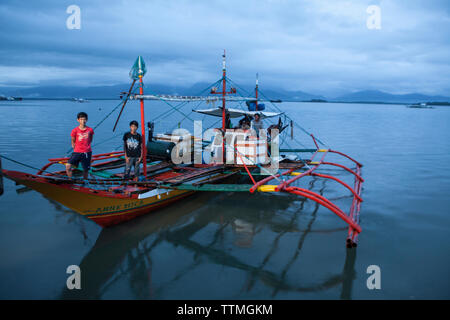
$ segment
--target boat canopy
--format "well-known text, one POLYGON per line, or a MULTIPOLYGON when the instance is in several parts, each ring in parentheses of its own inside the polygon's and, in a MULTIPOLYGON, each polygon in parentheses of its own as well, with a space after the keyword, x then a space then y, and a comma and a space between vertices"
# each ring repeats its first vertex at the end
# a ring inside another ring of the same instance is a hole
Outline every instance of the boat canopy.
MULTIPOLYGON (((262 119, 267 118, 275 117, 280 115, 284 113, 280 112, 276 112, 258 111, 248 111, 239 109, 227 108, 226 111, 230 116, 230 118, 237 118, 242 117, 246 115, 254 117, 253 116, 258 113, 262 119)), ((222 110, 221 106, 216 108, 192 110, 195 112, 213 116, 222 117, 222 110)))

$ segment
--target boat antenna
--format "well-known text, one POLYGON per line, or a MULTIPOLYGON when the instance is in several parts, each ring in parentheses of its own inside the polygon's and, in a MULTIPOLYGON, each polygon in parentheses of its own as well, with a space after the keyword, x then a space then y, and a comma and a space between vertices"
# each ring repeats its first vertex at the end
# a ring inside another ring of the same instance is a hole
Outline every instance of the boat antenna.
POLYGON ((255 95, 256 100, 255 103, 255 110, 258 111, 258 73, 256 73, 256 80, 255 95))

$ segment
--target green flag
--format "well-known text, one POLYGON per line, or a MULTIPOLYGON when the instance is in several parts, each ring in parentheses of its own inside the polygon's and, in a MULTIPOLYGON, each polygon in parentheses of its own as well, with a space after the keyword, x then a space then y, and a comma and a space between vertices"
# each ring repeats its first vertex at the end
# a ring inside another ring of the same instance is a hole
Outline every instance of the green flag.
POLYGON ((147 70, 143 59, 141 56, 138 56, 131 70, 130 71, 129 75, 131 79, 138 80, 140 75, 144 76, 147 70))

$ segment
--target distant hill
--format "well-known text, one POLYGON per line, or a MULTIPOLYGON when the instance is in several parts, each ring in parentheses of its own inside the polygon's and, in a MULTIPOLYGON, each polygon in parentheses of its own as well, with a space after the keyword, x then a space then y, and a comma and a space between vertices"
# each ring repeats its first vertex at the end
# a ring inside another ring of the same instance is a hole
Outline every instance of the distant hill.
POLYGON ((344 95, 330 100, 336 102, 370 102, 405 103, 413 103, 434 101, 435 102, 443 102, 450 101, 450 97, 438 96, 432 96, 415 93, 407 94, 402 94, 398 95, 394 94, 390 94, 385 92, 373 90, 367 90, 365 91, 360 91, 344 95))
MULTIPOLYGON (((129 90, 130 84, 117 84, 119 85, 107 86, 85 87, 53 86, 45 86, 22 88, 0 87, 0 94, 8 96, 19 96, 25 98, 70 98, 74 97, 78 98, 97 99, 105 98, 110 99, 119 98, 120 92, 129 90)), ((176 89, 168 86, 160 85, 151 85, 151 93, 168 93, 173 94, 177 92, 176 89)))
MULTIPOLYGON (((290 91, 282 89, 260 87, 261 91, 260 98, 279 99, 283 101, 306 101, 321 102, 326 100, 332 102, 353 102, 398 103, 439 102, 450 102, 450 97, 438 96, 431 96, 415 93, 399 95, 373 90, 360 91, 348 94, 332 99, 328 99, 323 96, 308 93, 298 90, 294 91, 290 91)), ((24 87, 0 87, 0 95, 28 98, 73 98, 71 97, 90 99, 118 99, 121 91, 128 91, 130 84, 126 83, 109 86, 85 87, 53 86, 43 86, 23 88, 24 87)), ((159 84, 146 83, 145 92, 149 94, 197 95, 203 93, 203 95, 208 94, 209 90, 203 91, 211 84, 200 82, 189 87, 171 86, 159 84)), ((244 96, 254 96, 254 87, 250 86, 244 86, 238 85, 238 93, 244 96)))
MULTIPOLYGON (((80 98, 93 99, 108 98, 113 99, 119 97, 120 92, 129 90, 130 84, 117 84, 119 85, 107 86, 85 87, 51 86, 41 86, 24 88, 22 87, 0 87, 0 94, 7 96, 16 96, 26 98, 70 98, 75 97, 80 98)), ((170 86, 158 84, 146 83, 145 88, 146 93, 153 94, 198 95, 203 92, 203 95, 208 94, 209 90, 203 91, 211 84, 201 82, 189 87, 170 86)), ((324 99, 324 97, 300 91, 288 91, 281 89, 267 89, 261 88, 261 92, 269 99, 277 99, 293 101, 304 101, 314 99, 324 99)), ((254 96, 254 87, 244 86, 238 86, 238 93, 244 96, 254 96)))
POLYGON ((266 96, 270 99, 280 99, 284 101, 308 101, 316 99, 323 100, 327 99, 326 98, 322 96, 308 93, 302 91, 296 90, 298 91, 289 91, 281 89, 272 89, 266 90, 262 89, 262 92, 263 90, 265 96, 266 96))

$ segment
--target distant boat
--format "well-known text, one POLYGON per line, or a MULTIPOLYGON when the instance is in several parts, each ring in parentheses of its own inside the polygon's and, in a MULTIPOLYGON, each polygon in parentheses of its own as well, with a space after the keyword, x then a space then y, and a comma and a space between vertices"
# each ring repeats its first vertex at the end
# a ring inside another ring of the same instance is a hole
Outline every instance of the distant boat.
POLYGON ((419 108, 432 109, 435 107, 430 106, 425 103, 417 103, 415 104, 407 105, 408 108, 419 108))
POLYGON ((0 100, 15 101, 20 101, 24 99, 21 97, 14 97, 10 96, 6 97, 4 96, 0 96, 0 100))
POLYGON ((83 103, 86 102, 90 102, 86 99, 80 98, 72 98, 72 101, 83 103))

